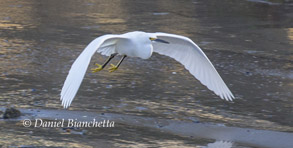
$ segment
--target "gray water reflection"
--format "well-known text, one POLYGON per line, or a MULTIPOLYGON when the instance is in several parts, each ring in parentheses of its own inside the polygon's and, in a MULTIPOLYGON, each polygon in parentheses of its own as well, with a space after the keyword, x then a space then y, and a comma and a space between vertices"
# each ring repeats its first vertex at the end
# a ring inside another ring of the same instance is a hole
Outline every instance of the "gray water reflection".
MULTIPOLYGON (((35 0, 27 1, 1 0, 0 5, 0 66, 1 74, 0 78, 1 88, 0 103, 2 107, 12 105, 23 108, 62 108, 59 99, 59 93, 71 64, 87 44, 96 37, 108 33, 122 33, 135 30, 140 30, 150 32, 166 32, 184 35, 189 37, 201 46, 238 99, 234 102, 226 102, 221 100, 191 76, 180 64, 169 58, 155 54, 152 58, 145 60, 134 58, 127 59, 116 73, 109 74, 106 70, 92 75, 89 70, 70 110, 87 110, 101 112, 110 112, 182 120, 196 120, 222 123, 228 125, 293 132, 293 101, 292 97, 293 77, 292 52, 293 46, 292 3, 284 1, 271 1, 279 5, 270 4, 256 1, 218 1, 214 0, 196 1, 186 1, 166 0, 153 1, 103 0, 95 1, 91 0, 83 1, 57 0, 43 1, 35 0)), ((107 58, 97 55, 93 58, 90 68, 96 62, 101 63, 107 58)), ((112 62, 118 62, 118 58, 112 62)))

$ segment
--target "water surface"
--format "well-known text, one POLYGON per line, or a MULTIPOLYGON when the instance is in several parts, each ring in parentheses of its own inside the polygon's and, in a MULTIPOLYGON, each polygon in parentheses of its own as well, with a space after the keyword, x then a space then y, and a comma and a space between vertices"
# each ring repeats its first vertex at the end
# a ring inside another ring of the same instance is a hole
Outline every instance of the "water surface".
MULTIPOLYGON (((227 102, 220 99, 195 79, 179 63, 167 57, 155 54, 150 59, 128 58, 115 73, 110 73, 106 70, 93 74, 88 71, 76 97, 69 109, 116 113, 175 120, 209 122, 223 124, 230 126, 289 132, 293 132, 293 74, 292 56, 293 50, 293 8, 292 3, 283 1, 245 1, 241 0, 233 1, 225 0, 221 1, 211 0, 200 1, 190 0, 186 1, 166 0, 151 1, 103 0, 96 1, 90 0, 82 1, 56 0, 44 1, 35 0, 29 1, 1 0, 0 5, 0 84, 0 106, 12 106, 23 108, 40 108, 61 109, 59 94, 70 67, 73 62, 88 43, 95 38, 104 34, 112 33, 116 34, 139 30, 149 32, 166 32, 188 36, 203 49, 237 99, 233 102, 227 102)), ((207 141, 198 140, 161 134, 154 134, 135 127, 124 126, 112 132, 116 132, 116 138, 123 140, 121 134, 128 130, 130 135, 140 131, 141 135, 137 139, 125 138, 137 145, 142 144, 141 140, 150 141, 164 137, 158 145, 165 146, 175 139, 184 146, 206 145, 207 141)), ((12 124, 0 124, 4 126, 1 130, 8 132, 10 136, 19 135, 17 131, 27 130, 12 124), (7 131, 6 127, 16 128, 11 131, 7 131)), ((93 58, 89 68, 94 68, 94 63, 101 63, 107 58, 97 54, 93 58)), ((13 141, 7 138, 7 145, 22 145, 13 141)), ((88 146, 96 145, 89 137, 85 137, 89 142, 88 146)), ((27 141, 49 141, 41 138, 36 140, 32 139, 27 141)), ((65 143, 74 141, 67 137, 65 143)), ((101 138, 106 142, 111 144, 111 140, 101 138)), ((117 63, 120 58, 115 58, 112 62, 117 63)), ((91 136, 98 138, 97 133, 91 136)))

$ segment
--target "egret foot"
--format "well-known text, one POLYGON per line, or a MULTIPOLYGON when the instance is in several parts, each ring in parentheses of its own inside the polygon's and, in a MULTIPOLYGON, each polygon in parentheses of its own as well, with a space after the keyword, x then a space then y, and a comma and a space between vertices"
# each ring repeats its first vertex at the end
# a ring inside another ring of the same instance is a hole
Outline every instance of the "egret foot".
POLYGON ((109 72, 112 72, 118 69, 118 66, 116 66, 113 64, 112 63, 110 69, 109 67, 109 72))
POLYGON ((92 70, 92 73, 94 73, 102 70, 103 68, 103 66, 99 64, 94 64, 99 67, 95 68, 90 69, 92 70))

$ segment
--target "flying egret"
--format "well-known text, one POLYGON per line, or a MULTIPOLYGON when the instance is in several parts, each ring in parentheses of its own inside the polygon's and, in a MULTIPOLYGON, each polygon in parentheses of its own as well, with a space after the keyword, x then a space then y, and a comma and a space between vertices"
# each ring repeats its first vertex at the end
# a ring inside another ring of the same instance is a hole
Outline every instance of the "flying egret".
POLYGON ((62 88, 61 95, 62 104, 65 108, 69 107, 77 92, 83 79, 91 59, 94 53, 97 52, 103 55, 109 56, 108 60, 102 65, 97 64, 97 68, 92 69, 93 72, 97 72, 101 70, 118 54, 123 56, 116 66, 111 63, 110 72, 117 70, 117 69, 126 57, 138 57, 144 59, 150 58, 153 52, 155 52, 172 58, 184 65, 187 70, 204 85, 206 86, 216 94, 227 101, 234 99, 233 95, 220 76, 208 58, 200 48, 190 39, 186 37, 174 34, 160 33, 149 33, 137 31, 117 35, 112 34, 100 36, 92 41, 83 51, 75 61, 72 66, 62 88))

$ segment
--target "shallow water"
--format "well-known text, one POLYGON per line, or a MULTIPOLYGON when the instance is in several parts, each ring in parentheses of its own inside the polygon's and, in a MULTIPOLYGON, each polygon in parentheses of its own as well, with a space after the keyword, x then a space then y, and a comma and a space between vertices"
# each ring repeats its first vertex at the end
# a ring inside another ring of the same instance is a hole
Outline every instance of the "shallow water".
MULTIPOLYGON (((293 73, 292 57, 293 49, 293 6, 291 1, 245 1, 241 0, 233 1, 228 0, 182 1, 169 0, 149 1, 108 1, 104 0, 94 1, 89 0, 85 1, 56 0, 44 1, 35 0, 29 1, 3 0, 0 3, 0 84, 0 106, 7 106, 13 105, 20 108, 40 108, 61 109, 59 98, 59 93, 71 65, 76 58, 88 43, 98 36, 109 33, 117 34, 137 30, 149 32, 166 32, 188 36, 203 49, 229 87, 237 98, 234 102, 227 102, 220 99, 195 79, 178 63, 172 59, 155 54, 148 60, 144 60, 137 58, 128 58, 115 73, 109 73, 105 70, 94 74, 88 72, 76 97, 69 110, 84 110, 96 112, 107 112, 185 121, 194 121, 220 123, 228 126, 245 127, 258 129, 293 132, 293 73)), ((152 134, 148 133, 149 137, 139 136, 137 140, 126 139, 137 144, 143 140, 150 141, 171 135, 152 134)), ((114 132, 120 134, 128 130, 130 135, 139 131, 143 136, 148 129, 139 129, 127 126, 114 132)), ((172 137, 185 146, 189 144, 195 146, 196 141, 182 137, 172 137)), ((101 63, 107 58, 97 54, 92 58, 91 69, 94 63, 101 63)), ((28 130, 26 129, 13 129, 13 125, 11 132, 4 130, 11 135, 18 135, 17 130, 28 130)), ((13 141, 7 139, 7 145, 13 145, 13 141)), ((161 140, 169 144, 171 139, 161 140)), ((69 137, 64 142, 72 142, 69 137)), ((96 145, 92 141, 88 146, 96 145)), ((155 143, 162 146, 167 146, 162 143, 155 143)), ((110 143, 107 138, 102 140, 110 143)), ((112 63, 118 62, 118 57, 112 63)), ((98 138, 96 133, 92 137, 98 138)), ((5 127, 10 125, 1 124, 5 127)), ((91 141, 88 136, 86 140, 91 141)))

